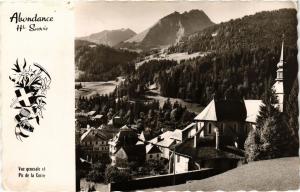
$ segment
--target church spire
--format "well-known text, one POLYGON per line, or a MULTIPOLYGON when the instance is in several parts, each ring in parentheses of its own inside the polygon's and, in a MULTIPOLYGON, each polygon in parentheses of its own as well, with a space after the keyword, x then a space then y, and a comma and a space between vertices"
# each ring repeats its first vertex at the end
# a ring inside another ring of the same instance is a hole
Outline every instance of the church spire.
POLYGON ((283 66, 284 62, 283 55, 284 44, 284 40, 282 40, 281 52, 280 59, 277 65, 277 74, 276 81, 283 81, 283 66))
POLYGON ((279 61, 277 65, 277 76, 275 80, 275 84, 273 85, 273 89, 274 89, 278 99, 279 103, 279 109, 282 113, 283 109, 283 105, 284 93, 283 82, 284 78, 283 75, 283 71, 284 57, 283 59, 284 40, 282 40, 281 53, 279 61))
POLYGON ((283 67, 283 52, 284 44, 284 40, 283 38, 281 49, 281 53, 279 63, 277 65, 278 68, 283 67))

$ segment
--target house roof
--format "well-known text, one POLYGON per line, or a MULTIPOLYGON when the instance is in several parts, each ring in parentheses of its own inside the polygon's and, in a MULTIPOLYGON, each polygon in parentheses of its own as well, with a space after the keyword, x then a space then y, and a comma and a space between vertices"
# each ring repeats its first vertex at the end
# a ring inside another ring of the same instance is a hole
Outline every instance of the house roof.
POLYGON ((260 106, 264 105, 262 101, 263 100, 245 100, 245 104, 247 112, 246 122, 255 123, 256 123, 256 119, 259 114, 260 108, 260 106))
POLYGON ((234 149, 234 147, 224 147, 221 149, 216 149, 214 145, 209 141, 203 142, 207 144, 205 144, 198 146, 195 149, 193 146, 194 142, 193 138, 191 138, 180 144, 176 146, 176 150, 175 151, 177 154, 187 156, 191 158, 195 161, 201 160, 216 159, 222 159, 226 158, 233 159, 241 159, 244 157, 238 149, 234 149))
POLYGON ((130 159, 132 157, 141 157, 145 156, 146 151, 145 150, 145 146, 141 145, 133 145, 129 146, 125 146, 119 147, 121 148, 117 151, 115 153, 117 157, 121 157, 118 155, 120 150, 123 150, 126 154, 128 159, 130 159))
POLYGON ((127 145, 135 145, 138 140, 138 137, 136 133, 131 129, 125 125, 121 128, 120 129, 116 136, 113 138, 113 142, 114 142, 118 145, 122 146, 127 145))
POLYGON ((144 142, 149 140, 153 138, 153 137, 150 131, 142 131, 140 135, 138 137, 139 140, 137 144, 144 144, 144 142))
POLYGON ((157 137, 154 138, 149 141, 149 143, 151 143, 164 147, 169 147, 173 144, 174 140, 175 139, 171 139, 173 136, 173 132, 171 131, 167 131, 163 133, 157 137))
POLYGON ((87 113, 87 115, 91 116, 95 114, 97 112, 95 111, 91 111, 87 113))
POLYGON ((108 140, 109 138, 102 130, 93 128, 88 129, 81 137, 80 140, 81 142, 88 141, 104 140, 108 140))
POLYGON ((182 131, 184 130, 176 129, 173 131, 173 135, 169 138, 182 141, 182 131))
POLYGON ((197 124, 194 122, 185 127, 182 131, 184 131, 188 130, 194 126, 195 125, 197 124))
POLYGON ((162 153, 162 151, 155 145, 150 144, 146 146, 146 153, 149 154, 158 153, 162 153))
POLYGON ((101 119, 103 116, 104 115, 98 114, 92 118, 95 119, 101 119))

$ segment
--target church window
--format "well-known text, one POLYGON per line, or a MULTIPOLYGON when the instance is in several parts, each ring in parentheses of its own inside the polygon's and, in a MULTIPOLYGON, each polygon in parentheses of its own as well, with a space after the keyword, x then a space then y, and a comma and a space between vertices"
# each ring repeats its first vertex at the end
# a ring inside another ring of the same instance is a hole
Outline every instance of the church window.
POLYGON ((177 162, 180 162, 180 157, 181 156, 177 155, 177 162))
POLYGON ((211 124, 212 123, 208 123, 208 133, 211 134, 211 128, 212 130, 211 124))

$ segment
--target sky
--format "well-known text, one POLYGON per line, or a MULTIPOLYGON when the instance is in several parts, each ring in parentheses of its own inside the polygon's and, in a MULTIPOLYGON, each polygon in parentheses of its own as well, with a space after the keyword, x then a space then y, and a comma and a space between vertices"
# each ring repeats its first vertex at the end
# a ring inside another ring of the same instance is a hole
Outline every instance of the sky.
POLYGON ((258 0, 230 1, 226 0, 220 1, 203 1, 182 1, 154 2, 136 1, 132 2, 126 1, 101 1, 79 2, 75 3, 75 13, 76 37, 85 36, 105 30, 111 30, 125 28, 129 28, 137 33, 139 33, 153 25, 161 18, 176 11, 182 13, 194 9, 203 10, 214 23, 218 23, 245 16, 246 15, 251 15, 261 11, 281 9, 282 8, 297 8, 297 3, 289 1, 262 1, 258 0))

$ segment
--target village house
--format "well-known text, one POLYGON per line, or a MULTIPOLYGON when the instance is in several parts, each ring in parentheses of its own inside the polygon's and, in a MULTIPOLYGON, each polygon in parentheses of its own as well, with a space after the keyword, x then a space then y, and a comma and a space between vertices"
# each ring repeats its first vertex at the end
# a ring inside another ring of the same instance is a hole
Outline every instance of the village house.
POLYGON ((156 160, 158 161, 162 159, 162 155, 163 155, 162 151, 160 150, 158 146, 150 144, 148 145, 146 145, 146 161, 152 160, 156 160))
POLYGON ((96 111, 92 111, 86 112, 80 111, 82 112, 76 112, 75 114, 75 118, 80 126, 85 126, 90 125, 94 127, 97 127, 104 123, 104 116, 100 114, 96 114, 96 111))
POLYGON ((126 125, 122 127, 121 127, 119 131, 113 138, 109 140, 108 145, 109 143, 109 154, 112 161, 112 164, 113 166, 117 164, 117 161, 118 159, 116 154, 122 147, 125 153, 126 153, 126 147, 129 148, 127 147, 135 146, 138 140, 138 135, 131 129, 127 126, 126 125))
MULTIPOLYGON (((174 132, 172 131, 166 131, 160 135, 150 140, 147 145, 146 148, 150 150, 147 150, 150 152, 151 150, 150 149, 154 147, 152 146, 157 146, 158 148, 158 149, 163 153, 159 156, 166 159, 169 159, 171 153, 170 152, 170 147, 174 144, 176 143, 176 139, 174 139, 174 132)), ((157 151, 156 149, 155 151, 157 151)))
POLYGON ((141 145, 125 145, 121 147, 120 147, 118 151, 114 154, 115 162, 115 164, 114 165, 118 167, 120 169, 128 169, 128 166, 130 162, 134 162, 143 163, 145 160, 145 147, 141 145))
POLYGON ((94 161, 94 162, 104 157, 104 156, 108 157, 109 150, 108 141, 110 139, 109 135, 104 132, 100 129, 92 128, 88 128, 81 136, 80 140, 81 152, 82 150, 81 156, 85 159, 90 161, 94 161))

